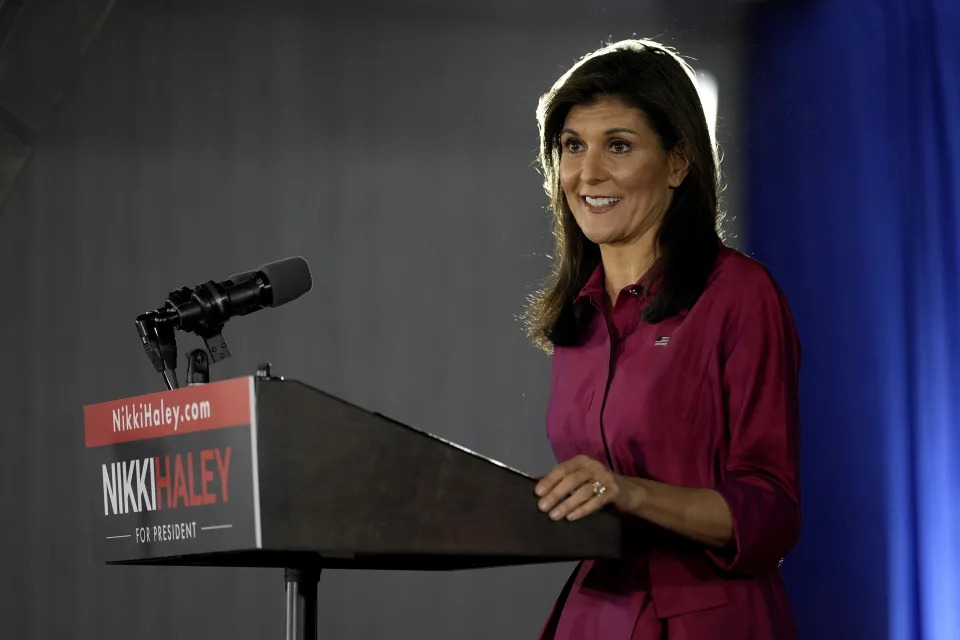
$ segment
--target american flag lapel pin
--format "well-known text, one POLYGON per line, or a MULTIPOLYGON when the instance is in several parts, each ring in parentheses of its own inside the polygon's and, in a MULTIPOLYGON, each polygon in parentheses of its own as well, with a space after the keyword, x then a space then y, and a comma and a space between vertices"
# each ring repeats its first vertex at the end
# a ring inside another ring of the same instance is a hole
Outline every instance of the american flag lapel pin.
POLYGON ((663 336, 657 338, 654 344, 656 346, 667 346, 670 340, 670 336, 663 336))

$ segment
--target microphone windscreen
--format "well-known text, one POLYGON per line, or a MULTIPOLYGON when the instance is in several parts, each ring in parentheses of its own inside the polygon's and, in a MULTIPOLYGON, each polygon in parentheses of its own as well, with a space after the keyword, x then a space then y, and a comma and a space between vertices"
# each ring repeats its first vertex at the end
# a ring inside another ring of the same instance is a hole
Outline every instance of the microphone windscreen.
POLYGON ((272 300, 270 306, 275 307, 285 304, 301 296, 312 288, 312 278, 308 264, 302 257, 291 257, 261 266, 259 270, 264 276, 270 286, 272 300))

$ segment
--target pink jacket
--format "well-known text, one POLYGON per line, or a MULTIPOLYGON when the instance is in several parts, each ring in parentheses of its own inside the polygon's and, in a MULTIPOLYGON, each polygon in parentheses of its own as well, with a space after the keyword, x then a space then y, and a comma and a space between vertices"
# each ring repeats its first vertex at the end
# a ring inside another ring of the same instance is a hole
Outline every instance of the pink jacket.
POLYGON ((630 541, 640 547, 636 558, 624 562, 581 562, 558 601, 541 637, 562 640, 613 640, 645 637, 632 635, 641 611, 662 621, 670 638, 788 640, 797 636, 793 614, 778 566, 800 536, 801 512, 798 473, 798 377, 800 349, 789 308, 779 289, 762 265, 729 248, 722 248, 703 295, 692 308, 653 326, 642 322, 639 315, 658 285, 643 279, 620 294, 612 318, 605 318, 603 268, 599 266, 576 301, 585 307, 587 327, 581 345, 555 349, 546 429, 558 462, 583 453, 608 465, 618 474, 648 478, 677 485, 715 488, 726 501, 733 516, 736 548, 722 555, 635 518, 630 541))

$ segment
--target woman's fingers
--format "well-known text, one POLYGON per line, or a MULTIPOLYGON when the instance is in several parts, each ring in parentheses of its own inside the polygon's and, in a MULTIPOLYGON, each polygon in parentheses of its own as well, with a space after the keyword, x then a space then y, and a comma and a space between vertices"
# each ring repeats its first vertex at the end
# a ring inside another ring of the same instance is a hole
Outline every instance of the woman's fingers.
POLYGON ((589 470, 580 468, 571 471, 562 477, 538 503, 539 508, 543 511, 549 511, 565 499, 582 485, 590 479, 590 474, 589 470))
POLYGON ((569 517, 572 513, 581 512, 586 515, 598 507, 590 507, 590 502, 596 502, 596 499, 591 482, 585 482, 578 487, 572 494, 551 510, 549 516, 554 520, 559 520, 565 517, 569 517))
POLYGON ((536 495, 541 497, 545 496, 565 477, 575 470, 582 468, 594 461, 586 456, 579 455, 555 466, 545 477, 540 480, 535 489, 536 495))
POLYGON ((616 476, 603 464, 586 456, 580 455, 558 465, 539 482, 534 490, 541 498, 537 504, 541 511, 548 512, 552 519, 557 520, 565 517, 571 520, 579 519, 616 500, 620 492, 616 476), (598 481, 602 487, 602 492, 598 496, 594 485, 598 481))

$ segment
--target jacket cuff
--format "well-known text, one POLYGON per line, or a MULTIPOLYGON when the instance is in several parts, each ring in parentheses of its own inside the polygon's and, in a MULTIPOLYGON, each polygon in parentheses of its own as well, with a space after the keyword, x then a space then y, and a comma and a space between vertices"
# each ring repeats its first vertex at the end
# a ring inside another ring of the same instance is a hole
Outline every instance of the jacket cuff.
POLYGON ((707 557, 722 571, 756 574, 777 568, 787 551, 792 548, 799 536, 799 510, 779 489, 769 486, 762 478, 741 476, 729 478, 714 488, 725 501, 730 511, 733 531, 731 548, 726 549, 706 549, 707 557))

